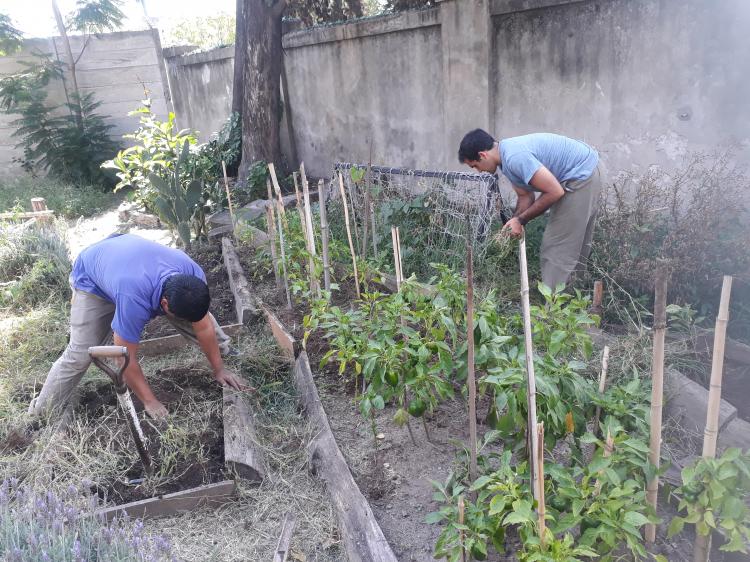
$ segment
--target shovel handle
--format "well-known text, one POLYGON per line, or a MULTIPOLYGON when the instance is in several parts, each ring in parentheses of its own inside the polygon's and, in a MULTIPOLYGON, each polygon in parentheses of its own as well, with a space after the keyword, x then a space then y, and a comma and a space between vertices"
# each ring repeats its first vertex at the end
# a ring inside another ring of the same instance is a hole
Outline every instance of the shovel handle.
POLYGON ((111 358, 128 357, 128 351, 126 347, 122 346, 116 346, 93 346, 88 348, 88 352, 91 357, 104 358, 111 358))

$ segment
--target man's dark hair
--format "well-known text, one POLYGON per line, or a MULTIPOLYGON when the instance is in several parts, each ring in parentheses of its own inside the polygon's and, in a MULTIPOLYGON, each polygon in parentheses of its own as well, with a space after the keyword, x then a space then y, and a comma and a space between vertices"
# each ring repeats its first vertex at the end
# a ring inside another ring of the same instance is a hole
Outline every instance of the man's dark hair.
POLYGON ((458 153, 458 158, 460 163, 464 163, 468 161, 476 161, 480 159, 479 152, 490 150, 494 147, 495 139, 488 133, 481 129, 475 129, 466 134, 461 141, 458 153))
POLYGON ((210 296, 207 284, 199 278, 192 275, 182 274, 176 274, 168 278, 163 284, 162 295, 168 302, 169 311, 179 318, 193 322, 199 321, 207 314, 210 303, 210 296))

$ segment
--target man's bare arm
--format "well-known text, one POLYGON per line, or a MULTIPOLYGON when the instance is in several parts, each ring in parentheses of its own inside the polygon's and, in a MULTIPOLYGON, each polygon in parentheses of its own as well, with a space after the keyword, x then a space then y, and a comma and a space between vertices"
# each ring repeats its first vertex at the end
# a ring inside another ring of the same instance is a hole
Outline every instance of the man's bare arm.
POLYGON ((515 215, 522 225, 542 214, 565 195, 565 192, 561 185, 550 171, 542 165, 532 177, 529 183, 533 187, 539 190, 542 194, 529 207, 519 214, 515 215))

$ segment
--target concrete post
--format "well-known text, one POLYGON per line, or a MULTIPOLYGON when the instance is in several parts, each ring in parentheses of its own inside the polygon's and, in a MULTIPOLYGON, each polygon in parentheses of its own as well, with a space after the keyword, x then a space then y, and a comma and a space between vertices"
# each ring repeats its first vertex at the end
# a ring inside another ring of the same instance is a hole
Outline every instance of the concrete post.
POLYGON ((450 169, 461 169, 457 159, 458 146, 464 134, 474 127, 486 128, 491 134, 489 78, 491 43, 491 20, 488 0, 446 0, 440 4, 441 36, 443 56, 443 112, 444 134, 443 143, 444 159, 450 169))

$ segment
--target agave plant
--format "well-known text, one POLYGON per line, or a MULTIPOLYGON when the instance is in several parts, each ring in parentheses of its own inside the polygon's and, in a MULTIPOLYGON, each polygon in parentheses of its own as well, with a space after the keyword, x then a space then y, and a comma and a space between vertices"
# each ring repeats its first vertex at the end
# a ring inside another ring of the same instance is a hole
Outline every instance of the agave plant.
POLYGON ((196 212, 200 209, 203 189, 202 182, 196 179, 189 181, 185 186, 180 177, 181 171, 187 164, 189 156, 189 142, 185 140, 182 149, 170 178, 166 180, 154 174, 149 174, 149 181, 158 194, 154 203, 162 219, 169 225, 176 230, 184 248, 190 248, 191 240, 191 221, 196 212))

